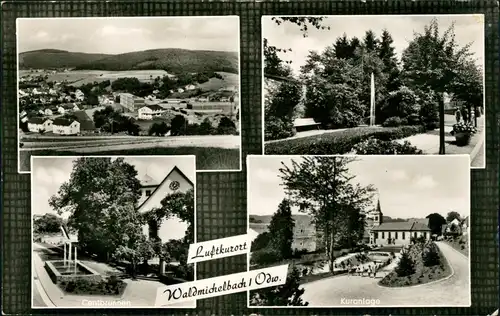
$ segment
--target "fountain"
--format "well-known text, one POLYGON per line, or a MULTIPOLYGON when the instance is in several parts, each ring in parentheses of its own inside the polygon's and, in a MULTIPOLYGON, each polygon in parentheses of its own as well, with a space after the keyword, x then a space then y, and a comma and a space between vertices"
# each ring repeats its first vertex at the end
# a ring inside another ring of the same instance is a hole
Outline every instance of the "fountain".
POLYGON ((76 245, 78 241, 71 238, 65 228, 61 227, 64 239, 63 246, 64 250, 63 255, 63 260, 45 261, 45 267, 52 281, 55 283, 83 278, 98 281, 102 280, 102 276, 97 272, 79 261, 77 258, 77 247, 76 245), (75 253, 72 259, 72 249, 75 253))

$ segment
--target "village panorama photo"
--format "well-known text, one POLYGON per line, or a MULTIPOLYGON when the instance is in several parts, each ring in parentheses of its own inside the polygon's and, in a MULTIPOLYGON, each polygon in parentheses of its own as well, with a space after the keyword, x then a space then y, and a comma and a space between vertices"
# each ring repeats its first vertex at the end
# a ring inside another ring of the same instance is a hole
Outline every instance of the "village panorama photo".
POLYGON ((19 145, 18 172, 30 173, 30 156, 145 155, 196 155, 197 171, 241 171, 239 21, 237 16, 188 17, 118 17, 96 18, 17 18, 18 94, 18 141, 19 145))
POLYGON ((485 133, 484 58, 484 15, 414 15, 387 16, 371 15, 367 16, 263 16, 262 21, 263 77, 263 133, 264 153, 271 155, 392 155, 396 154, 417 155, 451 155, 468 154, 471 159, 471 168, 485 168, 485 133))
POLYGON ((346 156, 252 156, 247 157, 248 175, 248 237, 252 240, 248 263, 249 271, 288 264, 288 274, 285 285, 250 291, 248 295, 248 307, 255 308, 376 307, 467 307, 471 305, 470 236, 470 172, 468 155, 444 156, 392 156, 386 155, 346 156))
MULTIPOLYGON (((195 155, 179 156, 157 156, 153 157, 135 156, 120 157, 116 156, 54 157, 32 156, 32 170, 31 174, 32 198, 32 308, 153 308, 159 306, 156 301, 158 287, 196 280, 196 268, 194 264, 187 264, 188 246, 196 241, 195 217, 195 182, 196 176, 195 155)), ((196 308, 196 301, 169 304, 167 308, 196 308)))

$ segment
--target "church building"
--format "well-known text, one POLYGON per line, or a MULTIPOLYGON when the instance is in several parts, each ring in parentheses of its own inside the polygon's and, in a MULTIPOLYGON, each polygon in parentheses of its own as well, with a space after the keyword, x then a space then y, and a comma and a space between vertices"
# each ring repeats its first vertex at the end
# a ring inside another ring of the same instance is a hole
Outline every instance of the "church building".
POLYGON ((402 246, 410 243, 412 238, 417 238, 422 236, 426 239, 430 239, 431 235, 431 231, 427 224, 427 221, 412 219, 402 221, 384 222, 380 201, 380 195, 377 193, 377 198, 376 207, 365 214, 365 225, 364 242, 371 244, 384 245, 392 244, 390 245, 402 246))
MULTIPOLYGON (((140 214, 144 214, 157 208, 161 207, 161 201, 168 195, 177 192, 186 192, 194 188, 194 184, 176 165, 163 179, 160 183, 147 174, 140 178, 141 186, 141 196, 138 201, 138 205, 137 209, 140 214)), ((162 221, 158 226, 155 221, 148 223, 143 226, 143 233, 149 238, 159 238, 163 243, 173 239, 180 239, 184 237, 188 225, 177 218, 169 218, 162 221)))

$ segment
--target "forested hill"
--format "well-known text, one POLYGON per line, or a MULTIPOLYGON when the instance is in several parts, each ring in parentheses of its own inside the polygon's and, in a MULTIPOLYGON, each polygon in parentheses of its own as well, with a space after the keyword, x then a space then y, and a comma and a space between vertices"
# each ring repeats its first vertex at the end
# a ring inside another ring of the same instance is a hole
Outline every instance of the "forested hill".
POLYGON ((99 54, 95 54, 72 52, 62 50, 48 49, 43 49, 39 50, 24 52, 19 54, 19 69, 45 69, 68 68, 78 67, 78 65, 90 63, 113 55, 99 54))
POLYGON ((170 49, 161 49, 149 50, 113 55, 101 55, 76 53, 59 51, 59 53, 52 53, 47 50, 29 52, 20 54, 20 57, 22 68, 54 68, 73 67, 78 70, 94 70, 117 71, 136 70, 161 69, 173 74, 190 72, 195 73, 221 71, 219 72, 239 73, 238 54, 234 52, 206 51, 178 49, 170 49), (59 57, 63 57, 59 67, 57 65, 59 57), (53 61, 47 61, 49 55, 52 56, 53 61), (36 62, 39 58, 44 62, 36 62), (67 65, 72 61, 72 66, 67 65), (36 54, 40 54, 38 59, 36 54))

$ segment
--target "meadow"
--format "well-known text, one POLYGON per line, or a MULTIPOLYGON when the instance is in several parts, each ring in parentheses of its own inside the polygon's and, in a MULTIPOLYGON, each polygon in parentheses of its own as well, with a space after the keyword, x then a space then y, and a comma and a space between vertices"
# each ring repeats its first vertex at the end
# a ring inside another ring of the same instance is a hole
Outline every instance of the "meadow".
MULTIPOLYGON (((116 155, 121 156, 131 155, 142 156, 169 155, 196 155, 196 168, 201 171, 208 170, 238 170, 240 167, 240 149, 230 149, 210 147, 152 147, 154 148, 118 150, 108 151, 103 152, 98 150, 94 152, 89 152, 85 155, 106 156, 116 155)), ((21 171, 30 171, 30 159, 31 155, 44 156, 73 156, 78 155, 74 152, 45 149, 43 150, 23 151, 19 152, 19 162, 21 171)))

